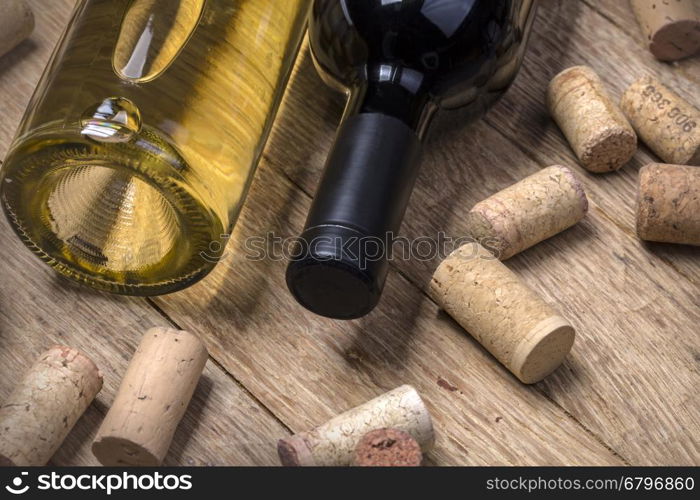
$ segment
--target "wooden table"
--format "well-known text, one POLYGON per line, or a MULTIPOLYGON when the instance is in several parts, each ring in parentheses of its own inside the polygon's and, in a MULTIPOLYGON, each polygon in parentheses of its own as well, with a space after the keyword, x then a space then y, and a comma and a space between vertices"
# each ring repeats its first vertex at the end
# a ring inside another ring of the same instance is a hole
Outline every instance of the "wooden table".
MULTIPOLYGON (((700 58, 662 65, 648 53, 626 1, 543 0, 523 69, 509 93, 479 124, 467 125, 457 112, 440 114, 426 149, 423 168, 401 231, 405 236, 464 235, 463 217, 475 202, 549 164, 571 165, 583 179, 590 199, 590 213, 583 223, 509 260, 507 265, 564 314, 578 330, 577 342, 565 365, 537 386, 523 386, 430 300, 424 290, 437 261, 400 260, 393 263, 382 304, 368 317, 352 322, 331 321, 309 314, 294 302, 283 283, 285 261, 247 261, 240 250, 244 238, 273 231, 285 237, 299 233, 345 100, 321 84, 304 49, 226 258, 207 279, 183 292, 151 299, 111 296, 69 283, 41 263, 16 238, 3 217, 0 226, 0 393, 2 400, 42 350, 58 342, 88 351, 105 373, 104 389, 52 460, 53 465, 96 464, 89 447, 143 331, 154 325, 173 325, 204 337, 212 357, 166 460, 166 464, 277 464, 276 439, 322 422, 333 415, 403 383, 414 384, 429 405, 439 437, 428 459, 435 464, 700 464, 700 407, 698 399, 700 348, 700 250, 691 247, 641 243, 635 236, 633 208, 638 169, 655 158, 644 146, 621 172, 595 176, 582 170, 543 105, 546 84, 554 74, 573 64, 589 64, 598 71, 616 97, 638 76, 649 71, 697 104, 700 81, 700 58)), ((2 159, 34 87, 69 16, 73 0, 31 0, 38 22, 32 38, 0 60, 0 155, 2 159)))

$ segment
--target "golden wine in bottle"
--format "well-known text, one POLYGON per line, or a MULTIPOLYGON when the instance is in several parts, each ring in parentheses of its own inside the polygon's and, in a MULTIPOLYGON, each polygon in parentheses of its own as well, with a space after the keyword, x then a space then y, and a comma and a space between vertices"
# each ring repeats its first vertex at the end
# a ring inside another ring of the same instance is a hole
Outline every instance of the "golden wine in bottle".
POLYGON ((131 295, 156 295, 184 288, 206 275, 221 257, 228 235, 234 224, 278 106, 304 31, 309 0, 81 0, 39 83, 0 172, 2 206, 17 234, 41 259, 62 274, 96 288, 131 295))

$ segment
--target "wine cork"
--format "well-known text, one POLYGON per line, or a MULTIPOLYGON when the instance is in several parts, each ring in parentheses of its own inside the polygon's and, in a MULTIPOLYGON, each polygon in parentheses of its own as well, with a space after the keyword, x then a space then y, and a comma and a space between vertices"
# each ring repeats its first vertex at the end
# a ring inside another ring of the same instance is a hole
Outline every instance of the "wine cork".
POLYGON ((551 166, 531 175, 478 203, 471 209, 466 218, 466 230, 469 235, 486 246, 500 259, 504 260, 574 225, 586 215, 588 208, 588 201, 582 184, 573 172, 565 166, 551 166))
POLYGON ((79 418, 86 410, 102 387, 103 379, 97 367, 88 357, 79 351, 65 346, 54 346, 40 356, 8 398, 0 408, 0 466, 45 466, 62 443, 79 418))
POLYGON ((617 170, 631 159, 637 148, 636 134, 623 114, 611 98, 597 74, 588 66, 574 66, 561 72, 552 79, 547 90, 547 105, 550 113, 562 131, 580 162, 589 171, 599 173, 617 170))
POLYGON ((700 50, 700 15, 697 0, 629 0, 643 34, 649 45, 649 49, 656 58, 663 61, 673 61, 693 55, 700 50))
POLYGON ((700 165, 700 111, 651 76, 644 76, 632 84, 625 92, 621 100, 622 110, 627 116, 642 140, 666 163, 684 165, 700 165))
POLYGON ((389 428, 372 430, 361 438, 355 450, 352 465, 357 466, 393 467, 420 466, 422 461, 422 452, 419 444, 411 435, 401 430, 389 428))
POLYGON ((114 401, 98 432, 92 447, 93 454, 104 466, 157 466, 161 464, 169 448, 177 426, 182 418, 190 401, 208 358, 207 350, 198 337, 187 332, 157 327, 147 331, 131 361, 114 401))
POLYGON ((430 449, 434 441, 434 433, 430 415, 425 405, 414 388, 408 385, 403 385, 393 390, 335 417, 324 424, 310 431, 299 433, 289 438, 281 439, 278 443, 278 453, 282 464, 288 466, 346 466, 351 463, 356 448, 362 436, 372 430, 388 427, 395 428, 408 433, 417 441, 424 452, 430 449))
POLYGON ((8 52, 24 40, 29 37, 33 30, 35 23, 33 13, 25 0, 4 0, 0 6, 2 13, 0 16, 0 57, 8 52))
POLYGON ((691 166, 651 163, 640 169, 636 216, 638 236, 643 240, 694 245, 700 246, 700 168, 691 166))
POLYGON ((573 345, 575 334, 573 327, 503 264, 478 243, 467 243, 452 253, 439 265, 432 278, 429 289, 430 296, 466 330, 518 378, 526 384, 538 382, 553 371, 561 364, 573 345))

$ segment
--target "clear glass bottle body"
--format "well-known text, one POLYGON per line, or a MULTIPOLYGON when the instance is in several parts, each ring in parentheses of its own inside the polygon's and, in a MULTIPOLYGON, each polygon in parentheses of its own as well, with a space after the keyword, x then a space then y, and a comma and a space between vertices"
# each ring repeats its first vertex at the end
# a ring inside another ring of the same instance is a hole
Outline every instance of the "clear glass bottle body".
POLYGON ((39 83, 0 172, 1 202, 15 231, 39 257, 62 274, 100 289, 132 295, 153 295, 182 289, 207 274, 223 253, 227 237, 237 217, 280 100, 304 30, 309 0, 81 0, 39 83))

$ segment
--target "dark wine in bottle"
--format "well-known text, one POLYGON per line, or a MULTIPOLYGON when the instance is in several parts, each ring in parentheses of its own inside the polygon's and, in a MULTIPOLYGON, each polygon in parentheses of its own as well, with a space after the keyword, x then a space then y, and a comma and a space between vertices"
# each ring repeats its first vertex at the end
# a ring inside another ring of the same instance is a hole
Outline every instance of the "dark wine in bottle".
POLYGON ((422 141, 436 109, 466 107, 470 118, 477 118, 505 91, 514 79, 521 64, 536 5, 536 0, 315 0, 309 27, 311 55, 322 77, 331 85, 345 89, 349 94, 349 100, 295 254, 287 270, 287 283, 291 292, 304 307, 320 315, 341 319, 357 318, 370 312, 379 300, 388 269, 391 236, 398 231, 416 178, 422 141))

